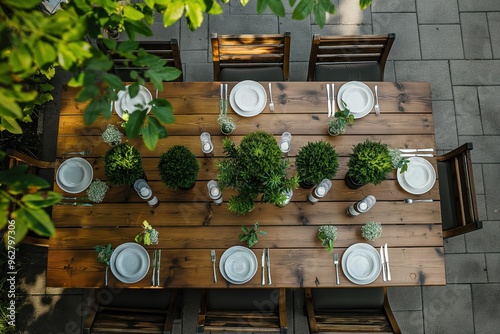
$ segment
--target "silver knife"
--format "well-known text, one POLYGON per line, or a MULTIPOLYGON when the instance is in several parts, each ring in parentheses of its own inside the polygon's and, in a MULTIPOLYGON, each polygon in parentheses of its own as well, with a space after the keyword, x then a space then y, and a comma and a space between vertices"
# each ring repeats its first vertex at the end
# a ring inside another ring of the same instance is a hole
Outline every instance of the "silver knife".
POLYGON ((380 249, 380 255, 382 267, 383 279, 384 283, 387 279, 386 276, 385 263, 385 259, 383 251, 383 246, 381 246, 380 249))
POLYGON ((426 148, 420 149, 416 148, 418 149, 400 149, 398 150, 405 153, 416 152, 434 152, 434 149, 432 148, 426 148))
POLYGON ((222 115, 224 114, 224 103, 223 92, 224 84, 221 83, 220 86, 220 107, 219 114, 222 115))
POLYGON ((161 249, 158 250, 157 263, 156 269, 157 275, 156 282, 156 286, 160 286, 160 275, 161 257, 161 249))
POLYGON ((151 286, 155 287, 155 279, 156 263, 157 251, 155 248, 153 255, 152 269, 152 273, 151 286))
POLYGON ((432 157, 435 155, 431 154, 427 154, 415 153, 404 153, 400 155, 403 157, 432 157))
POLYGON ((266 252, 267 258, 266 262, 267 264, 268 280, 268 285, 271 285, 272 283, 271 277, 270 262, 270 252, 268 247, 266 252))
POLYGON ((224 115, 227 115, 228 103, 228 84, 224 84, 224 95, 225 93, 224 102, 224 115))
POLYGON ((89 207, 94 206, 90 203, 74 202, 58 202, 57 205, 64 205, 81 206, 85 206, 89 207))
POLYGON ((262 275, 262 280, 261 284, 264 285, 265 285, 265 268, 264 270, 265 262, 265 249, 262 249, 261 261, 262 275))
POLYGON ((391 276, 389 262, 388 252, 387 243, 385 243, 384 250, 386 263, 387 269, 387 280, 390 281, 391 281, 391 276))

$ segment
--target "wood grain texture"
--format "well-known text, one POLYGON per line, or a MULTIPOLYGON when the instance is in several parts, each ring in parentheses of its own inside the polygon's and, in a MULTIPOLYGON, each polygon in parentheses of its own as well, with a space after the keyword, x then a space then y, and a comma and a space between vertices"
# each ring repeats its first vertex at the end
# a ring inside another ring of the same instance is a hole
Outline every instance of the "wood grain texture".
MULTIPOLYGON (((437 181, 429 192, 419 196, 408 194, 398 184, 396 171, 391 172, 380 185, 367 185, 357 190, 347 188, 343 179, 347 170, 348 157, 354 145, 366 139, 384 142, 391 148, 435 148, 435 142, 430 87, 428 83, 366 83, 371 88, 378 84, 381 116, 370 114, 356 122, 343 136, 331 137, 326 134, 326 90, 323 82, 298 82, 272 83, 275 111, 271 113, 267 107, 258 116, 246 118, 229 111, 238 127, 229 138, 238 144, 247 133, 257 130, 271 132, 278 141, 283 131, 292 132, 291 150, 289 154, 291 176, 295 171, 295 159, 302 146, 312 141, 324 140, 332 144, 339 155, 339 169, 329 193, 315 206, 305 202, 310 189, 296 188, 290 204, 283 208, 257 202, 254 210, 247 215, 238 216, 227 211, 227 201, 236 191, 228 189, 223 191, 223 204, 216 207, 207 195, 207 181, 217 177, 216 161, 224 158, 221 134, 216 123, 219 106, 219 83, 166 83, 159 96, 167 98, 174 108, 176 123, 166 126, 170 137, 160 141, 155 151, 148 151, 140 139, 126 140, 140 151, 149 185, 162 203, 156 208, 149 207, 131 187, 112 186, 102 204, 95 204, 91 207, 54 205, 52 218, 57 228, 55 236, 50 239, 47 278, 47 286, 66 287, 98 287, 103 285, 104 266, 96 261, 95 245, 111 243, 115 247, 122 243, 131 241, 141 230, 141 223, 146 220, 160 231, 160 245, 146 247, 151 254, 154 248, 162 248, 162 287, 260 287, 260 266, 256 276, 244 286, 229 285, 219 274, 219 284, 213 285, 210 249, 217 249, 217 260, 228 247, 241 244, 237 239, 243 225, 250 225, 257 221, 269 235, 261 236, 254 252, 258 257, 263 246, 271 248, 273 287, 336 287, 331 253, 326 252, 317 238, 318 226, 334 224, 340 230, 334 252, 341 254, 352 244, 365 241, 360 235, 361 226, 370 220, 383 223, 383 236, 371 244, 378 247, 388 242, 391 261, 392 282, 383 282, 381 276, 371 286, 444 285, 445 281, 439 190, 437 181), (195 187, 190 191, 169 189, 162 182, 157 166, 159 156, 171 147, 179 144, 188 146, 197 157, 200 169, 195 187), (377 202, 370 211, 355 218, 348 217, 345 212, 348 206, 370 194, 376 196, 377 202), (201 151, 199 135, 204 131, 211 133, 214 146, 214 158, 205 158, 201 151), (404 198, 434 199, 432 203, 404 204, 404 198)), ((65 160, 63 152, 90 150, 90 154, 84 157, 93 165, 95 179, 106 180, 102 158, 110 146, 102 141, 101 134, 108 122, 119 125, 122 120, 114 113, 110 120, 99 118, 92 126, 84 127, 82 115, 86 104, 75 102, 77 90, 68 88, 63 92, 57 151, 58 165, 65 160)), ((127 286, 149 287, 152 269, 141 282, 127 286)), ((353 286, 341 272, 341 286, 353 286)), ((111 285, 126 286, 113 278, 111 285)), ((82 194, 64 194, 69 197, 86 196, 82 194)), ((428 158, 430 162, 436 167, 436 158, 428 158)), ((64 193, 55 183, 54 190, 64 193)))

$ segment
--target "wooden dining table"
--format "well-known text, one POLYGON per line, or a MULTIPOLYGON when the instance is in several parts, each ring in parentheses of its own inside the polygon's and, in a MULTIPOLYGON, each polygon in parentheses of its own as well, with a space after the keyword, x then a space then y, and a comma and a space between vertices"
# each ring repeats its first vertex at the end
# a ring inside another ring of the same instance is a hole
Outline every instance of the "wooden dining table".
MULTIPOLYGON (((289 175, 295 174, 295 159, 301 147, 310 142, 322 140, 332 144, 339 156, 339 169, 326 196, 314 206, 305 201, 311 189, 295 188, 290 203, 282 208, 257 201, 253 211, 241 217, 227 210, 227 201, 236 191, 228 189, 223 190, 223 204, 217 207, 208 195, 207 182, 217 178, 217 161, 225 158, 221 142, 226 136, 221 133, 218 125, 220 82, 166 82, 158 95, 168 100, 174 108, 175 123, 166 125, 169 137, 161 140, 153 151, 147 149, 141 139, 123 139, 139 150, 149 185, 161 203, 157 208, 150 207, 131 186, 111 186, 103 202, 89 206, 55 205, 51 215, 57 231, 50 239, 48 253, 47 286, 74 288, 100 287, 104 285, 105 265, 97 261, 95 246, 111 244, 113 248, 127 242, 134 242, 144 220, 159 231, 159 244, 145 247, 151 258, 155 249, 162 249, 160 277, 160 287, 191 288, 238 288, 261 287, 260 255, 263 248, 270 248, 272 284, 265 287, 348 287, 360 286, 349 281, 340 266, 340 285, 336 284, 333 254, 342 255, 349 246, 358 243, 367 243, 378 249, 387 242, 392 281, 383 281, 382 275, 366 286, 401 286, 446 285, 438 182, 426 193, 414 196, 402 189, 397 180, 397 171, 393 170, 380 185, 364 185, 356 190, 349 189, 344 182, 349 156, 354 145, 367 139, 384 143, 390 148, 436 148, 430 84, 426 82, 366 82, 372 91, 378 85, 380 116, 373 111, 347 128, 346 134, 333 137, 327 134, 327 103, 326 82, 272 82, 272 90, 275 109, 270 111, 267 103, 262 113, 252 117, 242 117, 229 108, 228 113, 238 126, 228 138, 238 144, 246 134, 259 130, 272 133, 278 142, 285 130, 292 134, 289 175), (258 258, 257 274, 246 284, 231 284, 223 278, 219 270, 219 261, 224 251, 235 245, 246 246, 239 238, 242 225, 250 226, 257 222, 266 233, 251 249, 258 258), (196 155, 200 168, 195 187, 190 190, 171 190, 162 183, 158 168, 159 156, 174 145, 185 145, 196 155), (328 253, 317 237, 321 225, 334 225, 339 229, 332 253, 328 253), (347 207, 369 195, 375 196, 377 202, 369 211, 354 218, 345 215, 347 207), (382 236, 374 241, 367 241, 361 237, 361 226, 370 221, 380 222, 383 228, 382 236), (200 133, 210 132, 214 148, 214 157, 206 158, 201 150, 200 133), (214 283, 210 249, 216 249, 218 282, 214 283), (433 199, 433 202, 408 204, 403 201, 407 198, 433 199)), ((69 158, 64 152, 89 150, 83 157, 93 166, 93 178, 105 181, 103 157, 110 146, 100 137, 109 122, 120 128, 122 120, 115 112, 109 120, 100 117, 92 126, 85 126, 83 116, 86 103, 75 102, 77 90, 68 88, 63 91, 58 133, 57 156, 58 165, 69 158)), ((122 283, 109 271, 109 285, 150 288, 152 266, 143 279, 133 284, 122 283)), ((66 193, 54 183, 54 190, 72 198, 76 195, 66 193)), ((436 170, 436 157, 426 158, 436 170)), ((338 90, 343 82, 334 82, 338 90)), ((154 95, 154 86, 146 84, 154 95)), ((262 82, 268 95, 267 82, 262 82)), ((229 83, 229 91, 237 83, 229 83)), ((83 192, 75 196, 87 196, 83 192)))

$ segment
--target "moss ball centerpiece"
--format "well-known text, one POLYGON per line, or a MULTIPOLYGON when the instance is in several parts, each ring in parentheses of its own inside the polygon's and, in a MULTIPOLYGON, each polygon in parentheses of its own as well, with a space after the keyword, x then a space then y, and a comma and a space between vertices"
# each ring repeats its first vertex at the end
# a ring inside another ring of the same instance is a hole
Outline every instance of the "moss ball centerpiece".
POLYGON ((195 155, 185 146, 177 145, 172 147, 166 152, 160 156, 160 160, 158 166, 162 180, 167 187, 174 189, 178 189, 178 188, 186 190, 193 188, 196 182, 199 169, 199 165, 195 155))
POLYGON ((114 185, 127 185, 131 186, 138 179, 142 177, 144 173, 140 154, 137 149, 129 144, 125 143, 114 146, 106 152, 104 159, 105 170, 105 174, 108 180, 114 185))
POLYGON ((339 167, 338 160, 338 155, 332 145, 324 141, 318 141, 316 142, 308 142, 298 153, 296 160, 296 168, 301 186, 305 188, 310 188, 319 183, 324 179, 333 179, 337 172, 339 167))

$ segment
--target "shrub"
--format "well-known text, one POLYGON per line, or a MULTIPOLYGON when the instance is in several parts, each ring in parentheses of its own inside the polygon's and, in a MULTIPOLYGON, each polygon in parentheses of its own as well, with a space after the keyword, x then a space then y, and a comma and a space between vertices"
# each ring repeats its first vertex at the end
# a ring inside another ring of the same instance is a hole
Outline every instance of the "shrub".
POLYGON ((323 179, 333 179, 338 170, 338 155, 332 145, 324 141, 318 141, 316 142, 310 142, 301 148, 296 159, 296 168, 300 182, 302 182, 311 185, 320 183, 323 179))
POLYGON ((136 148, 128 144, 124 143, 113 147, 106 153, 104 158, 105 170, 105 174, 108 180, 114 185, 132 185, 138 179, 142 177, 144 172, 143 170, 141 156, 136 148))
POLYGON ((367 139, 367 140, 354 146, 353 151, 350 155, 350 159, 348 163, 349 170, 348 170, 347 175, 354 179, 357 183, 366 184, 372 183, 376 185, 381 183, 392 169, 391 159, 387 145, 379 142, 373 142, 367 139))
POLYGON ((186 147, 181 145, 177 145, 172 147, 165 153, 160 156, 160 160, 158 166, 162 180, 167 187, 174 189, 180 188, 183 189, 190 189, 196 182, 199 169, 199 165, 194 154, 186 147))

